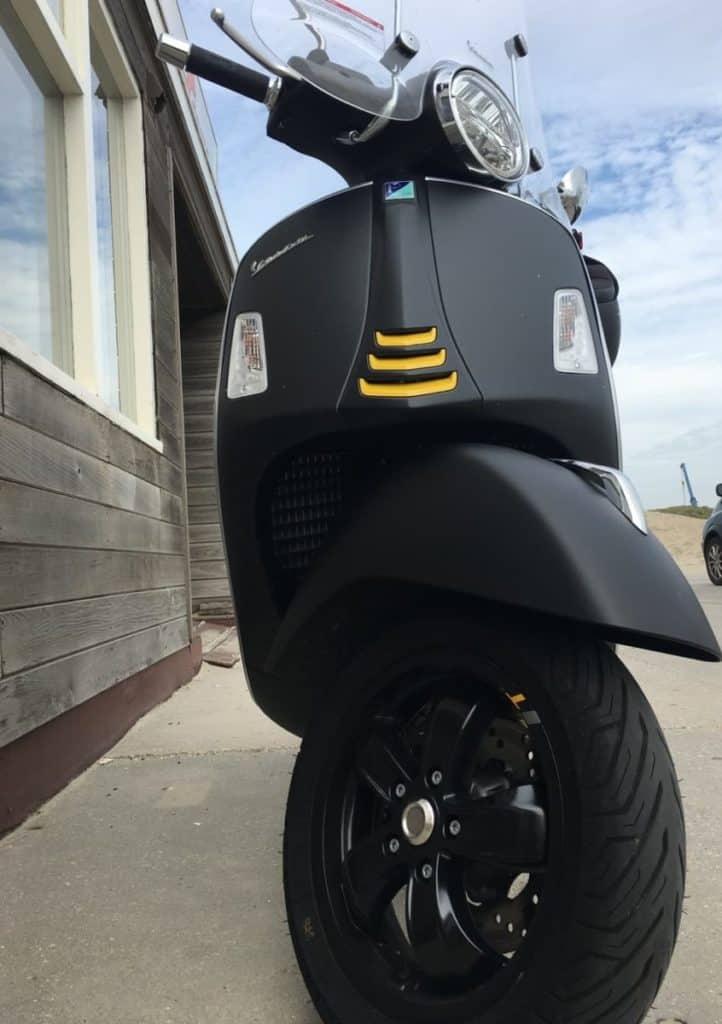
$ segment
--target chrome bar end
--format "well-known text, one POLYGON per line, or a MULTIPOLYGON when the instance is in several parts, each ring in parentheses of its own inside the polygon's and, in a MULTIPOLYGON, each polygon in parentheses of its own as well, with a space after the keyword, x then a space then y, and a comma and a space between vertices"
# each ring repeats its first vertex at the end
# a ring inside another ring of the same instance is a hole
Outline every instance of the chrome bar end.
POLYGON ((156 55, 164 62, 182 69, 185 69, 191 54, 191 44, 185 40, 181 40, 164 32, 159 38, 156 48, 156 55))

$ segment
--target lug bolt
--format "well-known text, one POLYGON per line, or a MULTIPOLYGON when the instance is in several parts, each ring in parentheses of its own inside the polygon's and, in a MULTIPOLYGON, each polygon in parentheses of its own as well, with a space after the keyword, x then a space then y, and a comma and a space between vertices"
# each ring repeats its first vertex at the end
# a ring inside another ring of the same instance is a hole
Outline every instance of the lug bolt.
POLYGON ((437 769, 431 773, 430 780, 433 786, 439 786, 443 779, 443 775, 441 771, 437 769))
POLYGON ((388 845, 389 852, 392 854, 398 853, 400 848, 400 843, 398 839, 394 837, 395 838, 390 839, 388 845))
POLYGON ((454 819, 450 821, 448 828, 450 836, 457 837, 461 832, 461 825, 460 821, 454 819))
POLYGON ((402 783, 398 783, 395 788, 395 794, 398 799, 402 799, 406 794, 406 786, 402 783))
POLYGON ((421 869, 421 874, 424 880, 431 880, 433 873, 433 869, 430 863, 425 863, 421 869))

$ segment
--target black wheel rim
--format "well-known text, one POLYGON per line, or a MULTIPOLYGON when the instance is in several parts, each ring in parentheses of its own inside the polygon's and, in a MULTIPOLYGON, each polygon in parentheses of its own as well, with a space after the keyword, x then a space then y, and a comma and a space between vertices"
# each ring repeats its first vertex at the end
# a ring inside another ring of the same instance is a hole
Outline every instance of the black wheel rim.
POLYGON ((491 1002, 519 976, 528 957, 536 919, 544 898, 549 852, 548 775, 554 762, 536 716, 524 694, 507 694, 476 683, 418 674, 393 686, 394 698, 373 709, 359 728, 324 808, 324 884, 332 906, 340 956, 350 973, 402 1005, 438 1006, 439 1000, 458 1001, 485 990, 491 1002))
POLYGON ((716 540, 708 544, 707 551, 707 562, 709 574, 713 581, 718 582, 722 582, 722 546, 716 540))

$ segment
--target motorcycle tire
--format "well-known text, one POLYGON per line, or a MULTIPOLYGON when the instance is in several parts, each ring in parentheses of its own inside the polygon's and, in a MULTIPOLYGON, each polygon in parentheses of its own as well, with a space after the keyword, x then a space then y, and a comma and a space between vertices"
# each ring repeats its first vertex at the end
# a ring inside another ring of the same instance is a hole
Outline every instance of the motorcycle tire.
POLYGON ((716 586, 722 586, 722 541, 718 540, 714 535, 705 542, 705 563, 709 579, 712 584, 716 586))
POLYGON ((684 815, 672 760, 654 713, 631 675, 608 646, 587 633, 545 627, 537 622, 482 621, 441 610, 383 630, 352 657, 318 701, 295 765, 287 808, 284 845, 284 879, 289 928, 300 968, 317 1011, 327 1024, 641 1024, 668 968, 679 926, 685 877, 684 815))

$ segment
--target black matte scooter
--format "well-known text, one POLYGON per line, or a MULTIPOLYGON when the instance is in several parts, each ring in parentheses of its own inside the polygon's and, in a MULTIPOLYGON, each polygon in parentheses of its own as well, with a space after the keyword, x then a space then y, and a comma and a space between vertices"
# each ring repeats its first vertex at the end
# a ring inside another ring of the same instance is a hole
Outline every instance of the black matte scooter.
MULTIPOLYGON (((341 171, 351 187, 292 215, 266 233, 241 261, 228 312, 217 393, 217 466, 226 552, 249 685, 263 712, 303 738, 288 801, 283 865, 289 925, 301 970, 320 1015, 329 1024, 541 1024, 639 1024, 667 971, 681 915, 685 865, 684 824, 674 767, 654 713, 615 652, 616 642, 710 662, 721 658, 718 644, 689 586, 665 550, 648 532, 643 511, 620 467, 620 447, 609 356, 590 277, 557 193, 536 196, 533 183, 542 165, 516 109, 470 43, 465 65, 425 59, 431 34, 385 23, 334 0, 295 0, 293 32, 308 31, 308 52, 237 33, 216 10, 214 18, 274 79, 165 36, 158 47, 162 58, 270 106, 268 135, 341 171), (365 33, 363 62, 343 64, 334 54, 331 15, 345 19, 344 33, 365 33), (371 68, 367 52, 384 39, 383 53, 371 68)), ((516 87, 527 44, 519 33, 502 40, 516 87)), ((582 202, 577 175, 560 188, 569 214, 582 202)))

